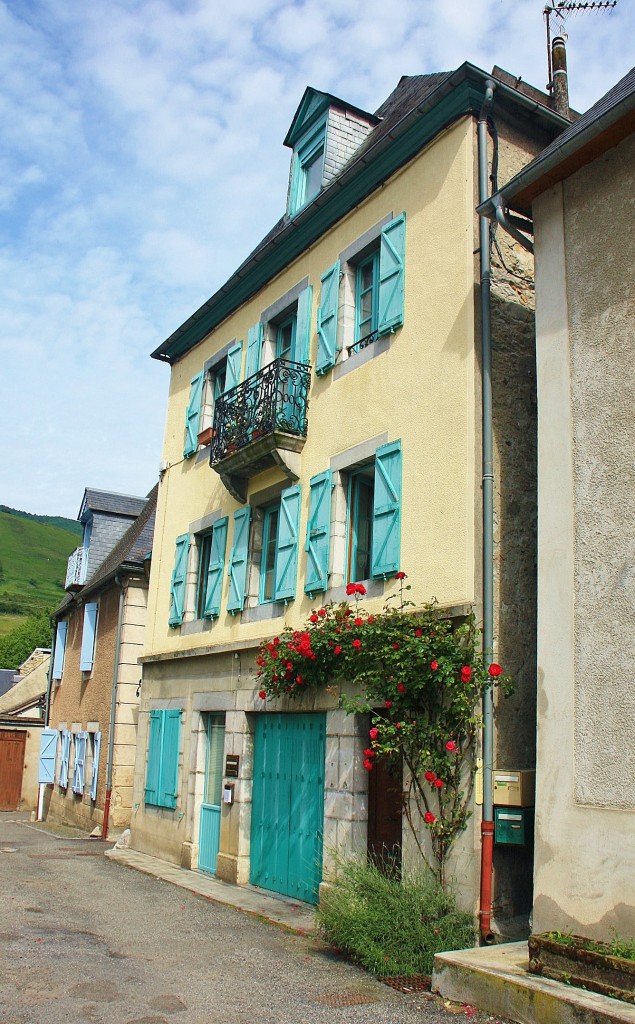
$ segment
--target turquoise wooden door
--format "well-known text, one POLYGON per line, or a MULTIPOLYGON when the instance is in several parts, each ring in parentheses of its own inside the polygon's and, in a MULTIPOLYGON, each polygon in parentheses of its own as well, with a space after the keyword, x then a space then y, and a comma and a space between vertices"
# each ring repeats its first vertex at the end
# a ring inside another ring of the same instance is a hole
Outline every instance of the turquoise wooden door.
POLYGON ((201 807, 199 835, 199 869, 216 874, 216 861, 219 849, 222 797, 224 743, 225 729, 225 714, 211 713, 206 715, 207 750, 204 801, 201 807))
POLYGON ((325 714, 265 714, 256 718, 251 839, 251 883, 258 886, 307 902, 317 903, 319 885, 322 875, 322 851, 325 745, 325 714))

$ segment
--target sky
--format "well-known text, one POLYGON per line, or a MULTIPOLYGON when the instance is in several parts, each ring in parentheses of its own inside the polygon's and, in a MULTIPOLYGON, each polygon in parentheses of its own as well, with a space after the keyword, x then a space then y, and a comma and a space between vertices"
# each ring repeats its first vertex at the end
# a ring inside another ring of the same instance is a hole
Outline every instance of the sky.
MULTIPOLYGON (((0 390, 4 441, 0 463, 0 503, 34 513, 76 517, 86 486, 144 496, 158 478, 170 368, 149 354, 219 288, 285 210, 290 153, 282 143, 307 84, 373 111, 405 75, 449 70, 468 60, 488 71, 495 63, 543 90, 547 80, 543 0, 367 0, 359 4, 318 0, 0 0, 0 390)), ((614 11, 571 14, 566 21, 571 105, 583 112, 630 69, 635 28, 634 0, 619 0, 614 11)))

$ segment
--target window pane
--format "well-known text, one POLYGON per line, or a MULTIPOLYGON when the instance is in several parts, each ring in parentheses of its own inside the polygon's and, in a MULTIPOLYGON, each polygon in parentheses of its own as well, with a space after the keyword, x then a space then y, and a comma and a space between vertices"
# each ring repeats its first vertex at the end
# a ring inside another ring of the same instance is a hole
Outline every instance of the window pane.
POLYGON ((198 570, 197 591, 196 618, 202 618, 204 613, 206 581, 210 558, 212 539, 212 534, 210 533, 203 536, 200 541, 199 572, 198 570))
POLYGON ((227 364, 225 359, 222 363, 220 363, 214 371, 214 397, 215 399, 222 395, 225 389, 226 383, 227 364))
POLYGON ((305 179, 305 186, 304 201, 307 202, 317 195, 321 188, 324 151, 322 147, 304 167, 305 179))
POLYGON ((276 358, 290 359, 292 349, 295 330, 295 316, 278 326, 276 338, 276 358))
POLYGON ((348 582, 361 581, 369 578, 371 573, 371 562, 374 482, 374 466, 356 473, 351 477, 349 491, 349 539, 348 582))
POLYGON ((279 506, 266 510, 263 528, 263 544, 262 565, 263 576, 261 601, 271 601, 273 597, 276 547, 279 512, 279 506))
POLYGON ((363 338, 377 330, 378 284, 378 261, 377 252, 373 254, 358 265, 356 284, 356 340, 363 338))
POLYGON ((223 770, 224 737, 225 725, 223 714, 210 713, 207 717, 207 758, 204 802, 213 805, 220 805, 222 801, 223 770))

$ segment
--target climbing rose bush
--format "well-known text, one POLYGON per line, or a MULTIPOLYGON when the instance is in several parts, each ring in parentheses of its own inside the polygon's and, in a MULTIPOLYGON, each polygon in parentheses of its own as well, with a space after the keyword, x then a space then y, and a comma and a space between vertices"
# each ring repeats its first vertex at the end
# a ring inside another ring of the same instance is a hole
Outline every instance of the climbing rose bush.
POLYGON ((404 595, 411 588, 405 584, 406 573, 399 573, 400 591, 395 605, 389 601, 380 614, 368 614, 360 600, 366 595, 364 584, 348 584, 347 595, 354 600, 317 609, 310 614, 304 630, 286 629, 261 648, 257 657, 258 702, 297 697, 311 687, 330 687, 344 679, 356 690, 355 696, 340 695, 340 705, 350 713, 369 714, 371 723, 363 765, 371 773, 380 758, 402 760, 405 767, 404 811, 421 856, 443 886, 446 881, 447 857, 458 835, 467 827, 473 786, 476 741, 481 724, 479 712, 484 689, 499 685, 505 693, 511 692, 511 683, 500 665, 480 653, 481 636, 472 614, 458 621, 444 616, 433 602, 418 609, 404 595), (430 836, 431 858, 418 830, 423 820, 430 836))

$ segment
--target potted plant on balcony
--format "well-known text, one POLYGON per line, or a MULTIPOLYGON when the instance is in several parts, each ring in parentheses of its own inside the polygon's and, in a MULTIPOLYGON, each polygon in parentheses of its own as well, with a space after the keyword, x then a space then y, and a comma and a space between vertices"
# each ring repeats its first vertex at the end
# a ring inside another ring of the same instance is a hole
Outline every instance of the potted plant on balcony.
POLYGON ((206 446, 210 445, 215 433, 211 425, 204 428, 199 432, 197 436, 199 445, 206 446))

